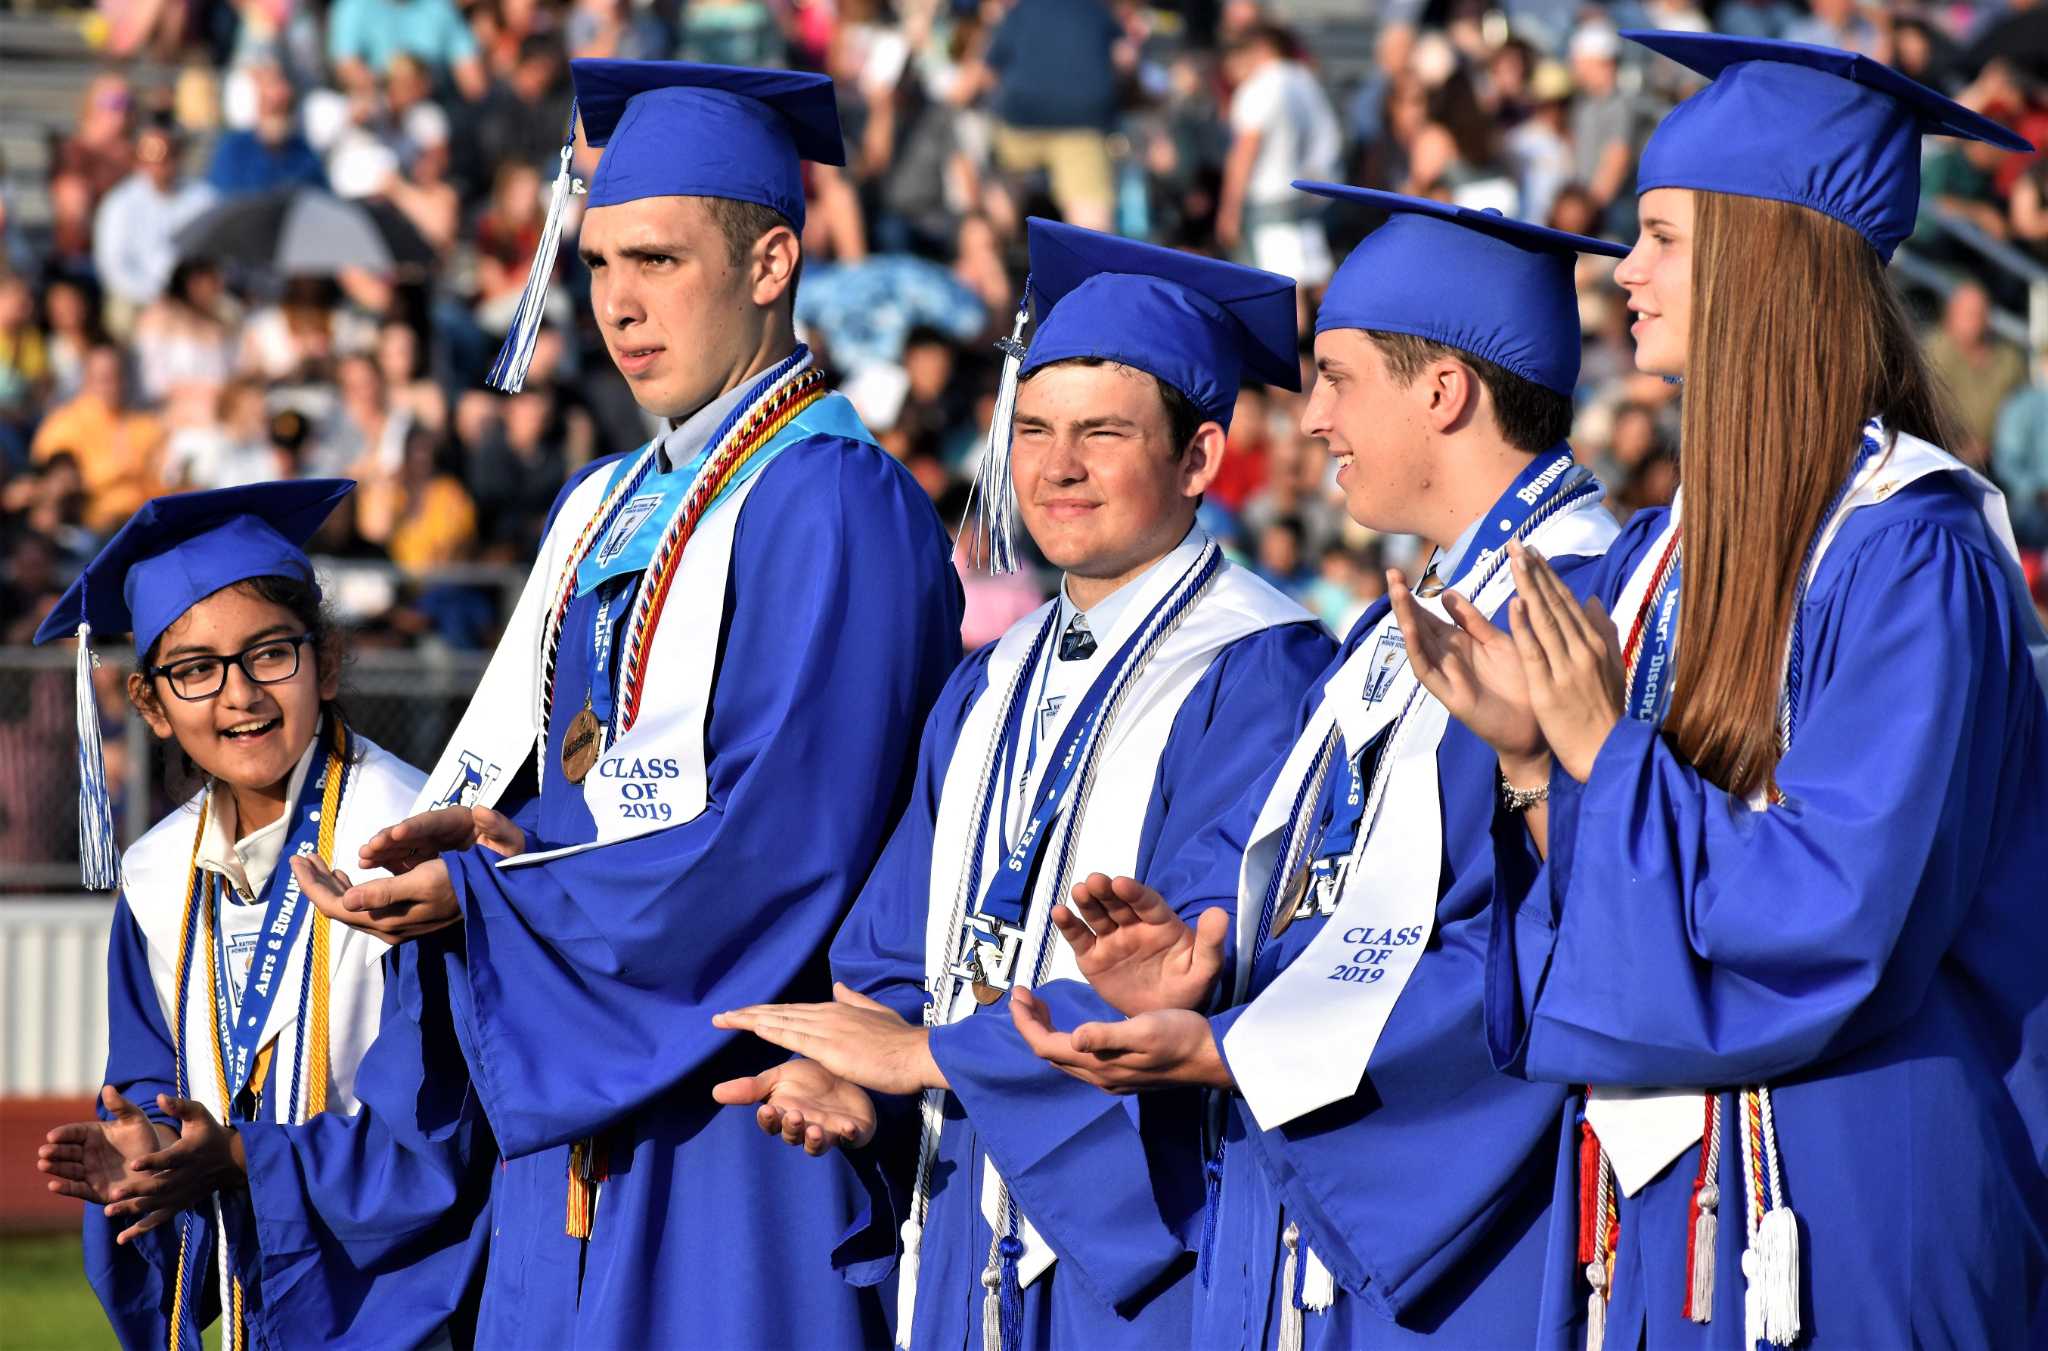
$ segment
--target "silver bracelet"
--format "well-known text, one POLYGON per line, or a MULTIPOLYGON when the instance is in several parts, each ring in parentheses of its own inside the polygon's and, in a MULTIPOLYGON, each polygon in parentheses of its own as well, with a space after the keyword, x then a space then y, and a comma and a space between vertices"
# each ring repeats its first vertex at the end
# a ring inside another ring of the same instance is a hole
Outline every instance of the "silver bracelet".
POLYGON ((1502 808, 1511 814, 1525 813, 1534 806, 1547 800, 1550 794, 1550 787, 1547 781, 1539 787, 1526 789, 1514 787, 1509 781, 1503 769, 1499 779, 1502 808))

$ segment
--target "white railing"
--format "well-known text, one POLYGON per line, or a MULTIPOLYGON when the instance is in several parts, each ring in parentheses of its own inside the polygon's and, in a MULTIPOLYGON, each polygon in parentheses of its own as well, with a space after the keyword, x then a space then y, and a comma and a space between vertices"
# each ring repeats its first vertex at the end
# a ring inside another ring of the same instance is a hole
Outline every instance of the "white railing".
POLYGON ((96 1095, 106 1062, 108 1036, 106 955, 114 904, 108 898, 82 897, 37 897, 0 900, 0 1098, 96 1095))

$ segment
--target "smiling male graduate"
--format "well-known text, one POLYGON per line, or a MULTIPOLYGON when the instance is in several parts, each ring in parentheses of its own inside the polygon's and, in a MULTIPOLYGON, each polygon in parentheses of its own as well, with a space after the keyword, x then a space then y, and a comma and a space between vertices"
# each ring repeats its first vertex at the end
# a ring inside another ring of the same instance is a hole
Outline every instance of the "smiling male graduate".
POLYGON ((908 788, 917 730, 959 652, 960 595, 945 531, 912 476, 880 449, 795 339, 791 315, 804 213, 800 161, 843 162, 831 82, 822 76, 677 63, 576 61, 571 68, 586 139, 604 148, 579 235, 597 324, 638 402, 669 425, 648 447, 595 464, 560 496, 530 580, 472 704, 427 785, 425 811, 374 839, 362 859, 409 871, 345 891, 305 870, 322 910, 398 941, 458 923, 464 936, 447 977, 462 1057, 438 1069, 469 1077, 502 1150, 478 1343, 521 1347, 858 1347, 884 1336, 877 1301, 830 1267, 833 1241, 862 1214, 854 1180, 762 1149, 753 1124, 713 1105, 709 1085, 767 1065, 760 1043, 712 1028, 710 1013, 747 1002, 824 996, 824 948, 870 868, 908 788), (522 854, 501 861, 472 842, 494 804, 524 833, 522 854))
POLYGON ((894 1197, 902 1216, 898 1343, 912 1348, 1147 1348, 1188 1345, 1194 1288, 1191 1247, 1202 1204, 1200 1102, 1191 1094, 1139 1104, 1114 1101, 1037 1059, 1011 1022, 1004 991, 1027 983, 1073 1018, 1114 1013, 1084 982, 1050 917, 1073 883, 1092 874, 1154 875, 1280 756, 1293 733, 1293 710, 1333 647, 1309 614, 1224 556, 1194 518, 1198 499, 1217 472, 1242 375, 1293 388, 1299 381, 1293 283, 1285 277, 1050 222, 1030 221, 1031 284, 1040 319, 1018 366, 1010 473, 992 465, 985 480, 1006 480, 1031 539, 1064 574, 1060 593, 956 670, 926 726, 912 803, 831 951, 839 998, 830 1005, 754 1007, 721 1017, 806 1058, 718 1089, 722 1101, 756 1106, 760 1125, 817 1153, 836 1148, 894 1197), (1179 1180, 1155 1194, 1154 1176, 1179 1180))

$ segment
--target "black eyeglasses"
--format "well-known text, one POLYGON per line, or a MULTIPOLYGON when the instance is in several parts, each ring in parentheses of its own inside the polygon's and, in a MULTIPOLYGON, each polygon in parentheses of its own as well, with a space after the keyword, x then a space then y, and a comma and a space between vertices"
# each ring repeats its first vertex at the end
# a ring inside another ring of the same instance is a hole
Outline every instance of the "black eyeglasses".
POLYGON ((253 683, 268 685, 290 680, 299 672, 301 647, 313 639, 311 633, 265 639, 233 655, 201 655, 147 668, 147 677, 166 679, 177 698, 195 702, 216 696, 224 686, 228 665, 237 665, 253 683))

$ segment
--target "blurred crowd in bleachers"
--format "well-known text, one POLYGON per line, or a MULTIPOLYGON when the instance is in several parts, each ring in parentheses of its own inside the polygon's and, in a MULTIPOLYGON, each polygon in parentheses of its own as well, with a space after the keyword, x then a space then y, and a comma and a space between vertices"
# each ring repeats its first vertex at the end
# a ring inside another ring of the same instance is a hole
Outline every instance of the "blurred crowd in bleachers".
MULTIPOLYGON (((68 25, 83 36, 74 111, 51 129, 34 174, 10 167, 0 211, 0 643, 23 641, 72 570, 148 495, 288 475, 349 474, 363 486, 318 550, 388 565, 395 582, 357 616, 368 642, 487 646, 502 602, 473 565, 530 562, 548 504, 568 471, 591 456, 638 446, 649 432, 591 328, 583 270, 566 248, 537 360, 523 393, 499 396, 482 385, 535 253, 570 109, 569 58, 674 58, 823 69, 836 77, 850 164, 814 172, 798 322, 875 431, 956 522, 993 401, 997 352, 1025 276, 1022 219, 1034 213, 1248 261, 1301 279, 1304 319, 1344 249, 1373 223, 1292 192, 1294 177, 1342 178, 1631 240, 1635 154, 1689 77, 1617 39, 1628 25, 1768 34, 1856 49, 1900 68, 2048 144, 2048 3, 1859 6, 1846 0, 1639 0, 1607 6, 1555 0, 1111 4, 1090 0, 316 0, 104 0, 99 11, 14 11, 10 25, 68 25), (225 208, 318 192, 341 199, 320 207, 371 237, 331 257, 225 208)), ((1909 287, 1968 431, 1955 451, 2003 480, 2025 541, 2048 544, 2048 352, 2024 350, 2030 267, 2048 262, 2048 160, 1934 140, 1909 287)), ((1342 514, 1321 445, 1297 432, 1300 395, 1248 389, 1204 519, 1250 562, 1341 630, 1414 544, 1371 538, 1342 514)), ((1624 511, 1667 500, 1676 483, 1677 387, 1634 373, 1624 302, 1603 259, 1581 266, 1585 351, 1575 443, 1624 511)), ((1042 595, 1047 578, 970 579, 969 641, 990 637, 1042 595)), ((0 80, 0 118, 22 132, 11 78, 0 80)))

